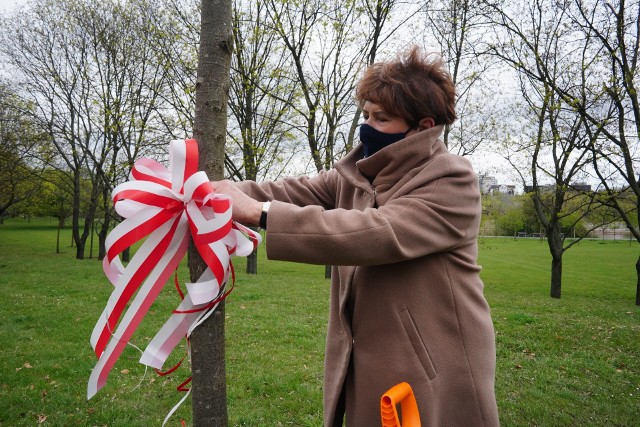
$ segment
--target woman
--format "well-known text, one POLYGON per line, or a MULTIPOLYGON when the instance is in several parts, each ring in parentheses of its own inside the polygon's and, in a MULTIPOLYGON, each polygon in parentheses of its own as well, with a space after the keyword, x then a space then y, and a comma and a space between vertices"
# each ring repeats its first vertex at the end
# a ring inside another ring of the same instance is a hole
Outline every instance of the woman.
POLYGON ((329 318, 325 357, 324 396, 324 426, 342 426, 345 413, 347 426, 380 426, 379 402, 382 394, 397 383, 408 381, 415 393, 424 426, 494 426, 499 424, 494 392, 495 342, 493 327, 477 264, 477 239, 481 210, 478 180, 468 160, 450 153, 439 138, 445 125, 455 121, 455 88, 441 61, 423 53, 415 47, 394 60, 370 66, 355 91, 366 122, 360 126, 360 144, 331 169, 311 178, 290 178, 274 182, 213 182, 215 190, 232 196, 234 220, 266 228, 267 258, 333 266, 329 318))

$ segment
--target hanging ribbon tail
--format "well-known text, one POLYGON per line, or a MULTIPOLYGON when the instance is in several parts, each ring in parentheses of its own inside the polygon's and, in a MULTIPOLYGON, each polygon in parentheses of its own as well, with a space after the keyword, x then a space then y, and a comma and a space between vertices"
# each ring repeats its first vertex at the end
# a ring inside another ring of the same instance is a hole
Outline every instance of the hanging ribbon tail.
MULTIPOLYGON (((184 233, 176 232, 170 246, 146 280, 120 322, 115 332, 111 338, 105 350, 101 354, 96 365, 93 370, 89 380, 87 395, 89 399, 105 385, 110 372, 136 329, 162 289, 184 256, 188 247, 188 239, 184 239, 184 233)), ((182 220, 182 227, 186 229, 186 222, 182 220)))
MULTIPOLYGON (((173 350, 185 336, 189 335, 191 326, 197 322, 204 313, 207 308, 208 303, 217 297, 224 289, 217 286, 215 279, 211 271, 207 269, 201 276, 195 284, 187 284, 188 293, 172 315, 148 345, 140 359, 139 362, 146 365, 160 370, 173 350), (213 288, 215 283, 215 288, 215 295, 200 304, 194 304, 191 298, 192 288, 196 285, 213 288)), ((215 309, 216 305, 210 308, 215 309)))
POLYGON ((156 267, 174 237, 183 239, 181 253, 175 255, 183 258, 189 238, 186 234, 186 216, 164 224, 149 237, 135 254, 125 270, 121 274, 103 312, 95 326, 91 338, 91 345, 99 358, 106 346, 117 323, 127 304, 145 278, 156 267))
POLYGON ((207 266, 201 277, 194 283, 187 284, 187 295, 150 343, 140 359, 140 363, 160 369, 179 341, 208 317, 234 286, 227 290, 227 283, 234 270, 229 257, 236 255, 248 256, 261 242, 260 234, 232 221, 231 200, 228 196, 215 193, 205 173, 198 171, 198 148, 195 139, 171 141, 169 147, 170 169, 150 159, 143 158, 135 162, 130 174, 130 180, 116 187, 112 194, 116 210, 124 219, 107 237, 105 245, 107 253, 103 262, 103 271, 115 288, 93 330, 90 341, 98 360, 90 376, 87 391, 89 399, 105 385, 110 372, 154 301, 184 257, 191 237, 207 266), (121 252, 142 242, 129 263, 125 267, 120 259, 121 252))

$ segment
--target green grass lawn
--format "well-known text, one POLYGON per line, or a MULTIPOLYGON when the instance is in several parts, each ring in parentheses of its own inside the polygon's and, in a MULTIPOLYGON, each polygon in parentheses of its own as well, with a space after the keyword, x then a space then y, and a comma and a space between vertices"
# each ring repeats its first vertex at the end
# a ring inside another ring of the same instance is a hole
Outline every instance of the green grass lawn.
MULTIPOLYGON (((635 305, 635 263, 639 254, 639 244, 626 242, 583 241, 565 254, 562 300, 549 298, 550 258, 546 242, 525 239, 483 238, 480 242, 480 262, 497 333, 497 396, 502 426, 637 426, 640 422, 640 311, 635 305)), ((89 342, 91 331, 112 290, 97 260, 75 260, 69 230, 63 231, 64 253, 55 255, 55 222, 46 220, 30 222, 11 220, 0 226, 0 426, 157 426, 182 395, 174 388, 191 374, 185 365, 168 377, 160 377, 137 362, 140 354, 133 346, 124 351, 107 384, 91 401, 86 401, 86 383, 95 361, 89 342)), ((244 275, 244 259, 236 258, 237 284, 226 303, 228 395, 230 426, 321 426, 322 369, 329 286, 323 267, 266 261, 262 250, 258 276, 244 275)), ((142 324, 132 342, 143 348, 180 300, 169 285, 142 324)), ((167 425, 191 425, 191 405, 188 399, 167 425)), ((185 351, 182 345, 172 355, 169 365, 180 359, 185 351)), ((183 283, 189 277, 184 265, 179 273, 183 283)))

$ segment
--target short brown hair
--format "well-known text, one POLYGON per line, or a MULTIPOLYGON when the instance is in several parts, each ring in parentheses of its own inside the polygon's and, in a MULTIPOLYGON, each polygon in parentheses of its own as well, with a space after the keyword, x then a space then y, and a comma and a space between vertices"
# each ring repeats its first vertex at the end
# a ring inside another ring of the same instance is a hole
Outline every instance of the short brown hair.
POLYGON ((452 124, 457 118, 455 111, 455 87, 441 57, 433 53, 424 53, 418 46, 414 46, 408 50, 399 53, 395 60, 384 62, 375 63, 369 66, 356 89, 356 98, 361 107, 367 101, 380 105, 385 111, 394 116, 403 118, 413 127, 417 126, 420 120, 426 117, 432 117, 436 124, 452 124))

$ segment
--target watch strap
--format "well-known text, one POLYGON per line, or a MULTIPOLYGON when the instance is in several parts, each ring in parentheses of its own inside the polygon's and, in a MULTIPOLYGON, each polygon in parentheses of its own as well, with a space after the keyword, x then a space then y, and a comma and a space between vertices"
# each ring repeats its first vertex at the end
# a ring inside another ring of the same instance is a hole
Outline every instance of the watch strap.
POLYGON ((268 212, 271 202, 268 201, 263 203, 261 213, 259 220, 259 227, 262 229, 266 230, 267 228, 267 220, 268 212))

